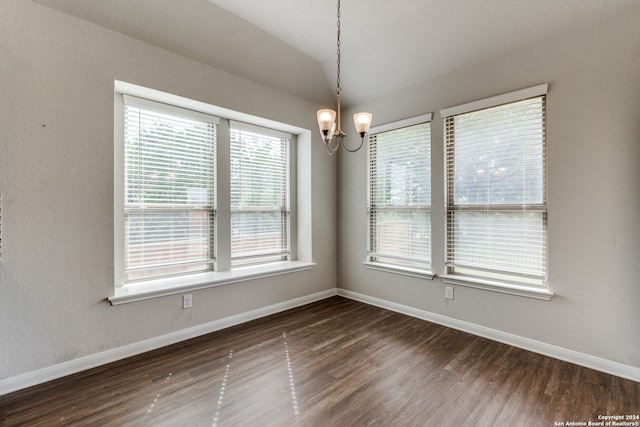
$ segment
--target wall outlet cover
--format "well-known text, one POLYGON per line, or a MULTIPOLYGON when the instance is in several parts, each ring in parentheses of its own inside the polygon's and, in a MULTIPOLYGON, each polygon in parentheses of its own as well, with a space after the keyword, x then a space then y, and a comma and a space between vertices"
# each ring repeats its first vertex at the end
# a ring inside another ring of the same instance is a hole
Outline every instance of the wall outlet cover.
POLYGON ((451 286, 445 286, 445 298, 453 300, 454 298, 454 288, 451 286))
POLYGON ((192 307, 192 295, 190 294, 186 295, 183 295, 183 309, 190 308, 192 307))

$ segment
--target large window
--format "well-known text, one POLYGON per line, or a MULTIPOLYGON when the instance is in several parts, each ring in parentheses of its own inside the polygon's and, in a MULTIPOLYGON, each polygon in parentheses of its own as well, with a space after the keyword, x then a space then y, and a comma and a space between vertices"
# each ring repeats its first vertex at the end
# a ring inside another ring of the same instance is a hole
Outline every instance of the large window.
POLYGON ((114 107, 114 293, 108 300, 114 305, 183 292, 305 270, 314 268, 311 241, 311 215, 298 215, 298 209, 304 213, 311 212, 311 131, 306 129, 123 82, 115 81, 114 107))
POLYGON ((369 227, 368 261, 395 266, 429 270, 431 265, 431 173, 430 114, 371 130, 368 145, 369 158, 368 177, 368 209, 369 227))
POLYGON ((284 133, 236 122, 231 122, 231 153, 230 157, 231 185, 231 257, 232 267, 252 264, 287 260, 290 254, 289 245, 289 204, 289 141, 291 136, 284 133))
POLYGON ((547 216, 546 193, 545 120, 546 84, 536 87, 442 111, 445 124, 446 200, 446 266, 448 274, 501 283, 546 287, 547 282, 547 216))
POLYGON ((214 262, 213 237, 215 211, 214 207, 215 153, 217 118, 125 95, 124 102, 124 277, 125 282, 210 270, 214 262))

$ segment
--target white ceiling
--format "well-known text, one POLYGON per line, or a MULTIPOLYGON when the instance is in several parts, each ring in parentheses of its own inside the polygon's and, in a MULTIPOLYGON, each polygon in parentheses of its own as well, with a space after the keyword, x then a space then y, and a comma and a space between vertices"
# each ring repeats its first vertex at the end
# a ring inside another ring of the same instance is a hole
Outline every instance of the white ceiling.
MULTIPOLYGON (((343 102, 355 104, 537 42, 625 11, 639 4, 637 0, 344 0, 341 7, 342 85, 343 102)), ((336 1, 330 0, 32 0, 39 3, 260 83, 320 103, 330 103, 335 90, 336 68, 336 1)))

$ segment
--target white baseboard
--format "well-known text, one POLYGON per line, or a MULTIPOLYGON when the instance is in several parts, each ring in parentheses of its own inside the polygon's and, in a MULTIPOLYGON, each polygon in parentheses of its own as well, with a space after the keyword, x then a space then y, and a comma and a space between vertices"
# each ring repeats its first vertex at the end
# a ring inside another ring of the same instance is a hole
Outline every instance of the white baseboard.
POLYGON ((549 344, 467 322, 396 303, 380 299, 348 290, 338 288, 337 295, 375 306, 469 333, 547 356, 606 373, 635 381, 640 383, 640 368, 608 360, 549 344))
POLYGON ((503 343, 620 377, 640 382, 640 368, 627 365, 526 338, 415 308, 339 288, 324 291, 232 316, 121 347, 72 360, 6 379, 0 380, 0 396, 6 394, 79 372, 120 360, 146 352, 233 326, 337 295, 466 332, 503 343))
POLYGON ((72 360, 6 379, 0 380, 0 396, 9 393, 59 378, 103 365, 186 340, 280 312, 334 296, 338 293, 335 288, 239 314, 146 340, 72 360))

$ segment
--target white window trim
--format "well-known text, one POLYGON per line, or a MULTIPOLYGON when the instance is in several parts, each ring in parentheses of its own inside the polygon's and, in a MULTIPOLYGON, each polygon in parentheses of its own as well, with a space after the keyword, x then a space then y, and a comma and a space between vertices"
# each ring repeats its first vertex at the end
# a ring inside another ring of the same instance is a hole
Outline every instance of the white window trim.
POLYGON ((430 280, 432 280, 435 276, 431 270, 413 268, 390 264, 383 263, 374 261, 363 261, 364 267, 368 269, 380 271, 413 277, 430 280))
MULTIPOLYGON (((435 276, 432 270, 433 261, 431 261, 431 267, 423 269, 379 262, 370 260, 368 253, 367 260, 362 263, 368 269, 402 275, 424 279, 432 280, 435 276)), ((380 125, 370 128, 369 135, 375 134, 424 123, 430 123, 434 117, 431 112, 420 115, 380 125)), ((370 236, 369 231, 367 231, 367 251, 370 246, 369 242, 370 236)), ((430 216, 432 211, 430 204, 429 208, 430 216)), ((433 255, 433 248, 431 248, 432 253, 433 255)))
MULTIPOLYGON (((554 294, 548 286, 539 286, 493 281, 485 278, 471 277, 453 274, 445 274, 439 275, 445 284, 455 285, 520 296, 544 300, 548 301, 552 298, 554 294)), ((440 110, 441 118, 444 120, 449 117, 456 115, 509 103, 548 94, 548 83, 535 86, 455 106, 440 110)))
POLYGON ((286 139, 290 140, 292 138, 292 134, 290 132, 286 132, 275 129, 234 120, 229 120, 230 126, 232 128, 249 132, 260 134, 277 138, 286 139))
POLYGON ((179 277, 172 277, 137 283, 117 288, 114 295, 108 298, 111 305, 116 305, 187 292, 269 277, 313 269, 316 264, 312 262, 300 261, 289 261, 237 268, 228 271, 199 273, 186 275, 179 277))
POLYGON ((126 104, 130 106, 150 109, 156 111, 161 111, 174 116, 182 117, 188 119, 197 119, 206 122, 218 125, 220 121, 220 118, 214 115, 186 108, 176 106, 130 95, 126 93, 123 93, 123 97, 126 104))
POLYGON ((493 281, 485 279, 473 277, 468 277, 451 274, 439 275, 445 284, 455 285, 479 289, 501 293, 538 299, 549 301, 553 297, 554 293, 547 288, 536 286, 530 286, 493 281))
POLYGON ((424 114, 397 121, 379 125, 374 127, 370 128, 368 133, 371 135, 410 126, 423 123, 431 122, 433 117, 433 113, 424 114))
POLYGON ((447 108, 441 110, 440 114, 443 119, 452 116, 469 112, 493 107, 538 96, 545 95, 548 93, 548 84, 546 83, 535 86, 515 91, 467 103, 460 105, 447 108))
POLYGON ((311 199, 305 195, 310 192, 311 179, 308 175, 311 168, 311 131, 306 129, 243 113, 121 81, 114 81, 114 269, 114 292, 106 299, 113 305, 149 299, 191 291, 312 269, 317 265, 312 260, 311 215, 302 215, 297 211, 310 212, 311 199), (158 103, 165 104, 169 109, 174 106, 222 118, 219 123, 218 136, 219 141, 228 136, 230 121, 242 122, 247 125, 271 129, 275 132, 291 136, 291 223, 291 244, 292 260, 261 265, 230 269, 229 254, 220 253, 220 238, 230 240, 229 180, 225 175, 230 166, 221 164, 228 159, 228 146, 226 156, 220 156, 220 151, 225 149, 225 143, 217 143, 218 178, 216 182, 218 198, 216 212, 216 271, 191 274, 124 284, 124 218, 121 214, 124 210, 124 94, 158 103), (297 193, 298 188, 303 192, 301 198, 297 193))

